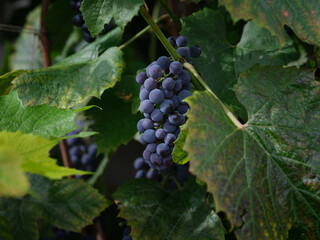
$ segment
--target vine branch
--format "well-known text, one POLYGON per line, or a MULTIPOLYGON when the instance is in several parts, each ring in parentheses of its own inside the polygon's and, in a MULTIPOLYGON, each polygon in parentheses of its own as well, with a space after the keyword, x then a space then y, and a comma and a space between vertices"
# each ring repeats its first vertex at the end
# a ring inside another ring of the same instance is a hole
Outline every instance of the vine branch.
MULTIPOLYGON (((48 9, 50 2, 50 0, 42 0, 41 16, 40 21, 40 36, 39 34, 41 45, 41 49, 43 61, 44 68, 51 66, 50 50, 49 41, 47 35, 47 31, 45 23, 45 20, 48 9)), ((59 145, 61 153, 64 166, 71 168, 72 166, 71 160, 68 151, 68 147, 66 141, 64 139, 60 141, 59 145)), ((71 178, 71 176, 68 177, 71 178)))

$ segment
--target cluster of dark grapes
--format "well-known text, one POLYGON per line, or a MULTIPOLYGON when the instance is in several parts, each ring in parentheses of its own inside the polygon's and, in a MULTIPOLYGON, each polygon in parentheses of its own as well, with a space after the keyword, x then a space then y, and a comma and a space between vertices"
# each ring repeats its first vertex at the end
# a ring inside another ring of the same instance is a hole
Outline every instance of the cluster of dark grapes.
POLYGON ((55 227, 50 228, 52 229, 53 233, 53 237, 51 238, 46 238, 46 240, 64 240, 68 239, 81 240, 96 240, 96 236, 94 234, 78 233, 67 231, 60 229, 59 229, 55 227))
POLYGON ((132 237, 130 236, 131 230, 131 226, 127 226, 124 230, 123 232, 123 236, 122 240, 132 240, 132 237))
MULTIPOLYGON (((141 133, 140 142, 147 146, 143 154, 143 159, 151 168, 163 171, 173 164, 172 153, 174 146, 174 142, 178 137, 180 133, 180 126, 184 124, 186 120, 184 114, 186 114, 189 108, 188 104, 183 101, 186 97, 191 96, 191 78, 188 72, 184 70, 182 64, 177 61, 171 61, 167 56, 162 56, 153 62, 146 68, 146 72, 139 72, 136 76, 136 81, 141 85, 140 92, 140 99, 141 101, 140 108, 146 118, 140 120, 137 125, 137 129, 141 133)), ((188 40, 185 36, 180 36, 176 39, 172 37, 167 38, 174 47, 178 47, 177 52, 183 57, 189 60, 189 57, 198 57, 201 53, 200 47, 194 46, 187 48, 188 40)))
MULTIPOLYGON (((78 14, 74 16, 73 20, 73 24, 78 27, 80 27, 83 35, 84 40, 89 43, 94 41, 96 39, 91 36, 91 35, 86 24, 85 23, 82 15, 80 11, 82 0, 71 0, 70 4, 72 8, 79 12, 78 13, 78 14)), ((101 34, 104 34, 110 31, 114 27, 112 23, 108 24, 105 24, 104 27, 103 32, 102 30, 101 34)))
POLYGON ((149 166, 142 157, 138 157, 140 158, 135 159, 134 164, 134 168, 136 171, 135 178, 141 178, 145 177, 151 179, 156 179, 156 180, 160 179, 160 175, 161 175, 158 171, 149 167, 149 166))
MULTIPOLYGON (((103 156, 101 154, 97 156, 97 146, 94 142, 94 139, 92 138, 87 141, 81 138, 68 138, 66 140, 69 150, 70 159, 73 167, 80 170, 90 171, 94 172, 97 168, 103 156)), ((70 136, 77 134, 82 130, 79 128, 67 134, 67 135, 70 136)), ((78 122, 78 123, 81 127, 81 123, 78 122)), ((86 176, 83 177, 86 178, 86 176)))

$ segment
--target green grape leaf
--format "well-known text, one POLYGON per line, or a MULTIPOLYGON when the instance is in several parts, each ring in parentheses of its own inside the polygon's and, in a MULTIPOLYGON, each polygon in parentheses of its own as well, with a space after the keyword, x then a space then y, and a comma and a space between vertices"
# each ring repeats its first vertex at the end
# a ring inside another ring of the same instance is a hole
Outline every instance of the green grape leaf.
POLYGON ((114 193, 113 197, 118 203, 120 210, 119 217, 125 218, 132 229, 131 234, 134 239, 172 240, 205 239, 224 239, 224 229, 219 218, 214 212, 206 203, 206 186, 200 186, 196 183, 194 178, 186 182, 182 191, 178 191, 170 192, 162 187, 160 183, 154 180, 144 179, 138 179, 132 180, 119 187, 119 189, 114 193))
POLYGON ((259 27, 266 27, 273 35, 277 36, 282 45, 284 45, 286 41, 285 32, 283 27, 285 24, 292 28, 299 38, 309 43, 320 45, 320 30, 319 26, 320 22, 320 4, 319 0, 299 1, 288 1, 284 0, 270 1, 242 0, 220 0, 220 4, 223 4, 230 11, 234 21, 241 19, 250 20, 248 19, 253 19, 259 27))
POLYGON ((0 77, 0 96, 7 95, 10 91, 12 87, 12 86, 11 82, 18 76, 24 72, 24 70, 17 70, 15 71, 9 72, 1 76, 0 77))
POLYGON ((200 46, 202 53, 200 57, 192 60, 195 67, 201 74, 203 79, 219 98, 227 104, 235 107, 235 111, 243 111, 241 106, 235 96, 233 88, 236 83, 240 73, 257 63, 264 65, 285 65, 291 61, 298 59, 298 54, 291 40, 287 37, 287 43, 284 47, 280 49, 279 42, 276 37, 272 37, 270 33, 265 29, 258 29, 256 25, 252 22, 248 22, 245 26, 241 40, 236 47, 230 44, 227 40, 225 20, 219 11, 215 11, 211 9, 205 9, 193 14, 192 16, 182 19, 183 28, 181 34, 186 35, 189 40, 189 46, 194 45, 200 46))
POLYGON ((0 215, 0 239, 3 240, 13 240, 13 237, 11 232, 9 228, 7 220, 0 215))
POLYGON ((98 132, 99 134, 95 136, 95 143, 97 144, 99 152, 113 150, 121 144, 126 144, 134 135, 137 131, 136 126, 138 120, 142 118, 140 113, 132 114, 131 109, 131 103, 119 98, 118 92, 119 88, 117 86, 115 90, 113 89, 105 91, 100 99, 93 98, 89 103, 89 105, 95 105, 101 108, 93 108, 84 113, 93 120, 92 130, 98 132))
POLYGON ((10 228, 13 230, 14 240, 39 239, 39 220, 42 219, 59 228, 77 232, 80 232, 83 227, 93 223, 93 219, 110 204, 98 191, 82 180, 71 179, 55 181, 36 175, 30 175, 29 178, 33 195, 26 195, 21 199, 3 198, 0 201, 0 210, 3 216, 8 220, 10 228))
POLYGON ((181 130, 181 132, 178 137, 178 138, 175 142, 175 144, 174 149, 172 153, 173 159, 174 162, 178 164, 184 164, 188 162, 189 160, 188 153, 185 151, 183 149, 185 142, 187 134, 187 128, 183 127, 181 130))
POLYGON ((123 30, 127 23, 131 21, 131 20, 138 12, 140 5, 143 5, 144 0, 132 0, 128 1, 124 0, 84 0, 81 5, 80 9, 83 15, 84 20, 91 34, 91 35, 95 36, 99 34, 103 29, 105 24, 109 24, 113 18, 114 22, 123 30))
POLYGON ((11 55, 10 60, 10 66, 11 70, 26 69, 35 69, 43 67, 43 62, 41 52, 41 44, 38 36, 40 27, 40 19, 41 7, 39 6, 29 13, 27 17, 26 22, 24 26, 24 31, 22 31, 14 45, 15 50, 13 54, 11 55), (33 30, 27 30, 31 28, 33 30))
POLYGON ((1 149, 6 150, 1 154, 8 153, 3 158, 7 160, 3 163, 12 161, 12 164, 18 164, 17 161, 21 161, 21 166, 24 171, 39 174, 50 178, 57 179, 61 178, 65 176, 74 175, 80 175, 87 174, 90 172, 80 171, 75 169, 67 168, 56 165, 56 160, 49 157, 49 150, 58 143, 58 139, 50 140, 37 136, 29 134, 24 134, 20 132, 14 132, 14 133, 2 131, 0 133, 0 143, 1 149))
POLYGON ((310 71, 290 68, 255 66, 240 76, 236 89, 237 96, 248 111, 249 119, 247 123, 243 125, 234 123, 225 112, 219 101, 207 92, 196 92, 186 100, 191 106, 187 124, 188 132, 184 148, 188 152, 190 160, 190 171, 208 184, 208 189, 214 196, 216 211, 224 211, 233 225, 242 227, 235 231, 240 239, 287 239, 288 231, 293 224, 301 225, 308 229, 312 239, 319 239, 320 199, 319 191, 320 187, 319 154, 320 150, 319 139, 320 133, 319 129, 320 119, 319 95, 320 87, 319 83, 313 80, 310 71))
POLYGON ((28 106, 24 107, 18 96, 16 91, 12 91, 9 95, 5 96, 0 96, 0 131, 4 131, 4 130, 12 132, 20 131, 24 133, 31 133, 35 135, 39 135, 46 138, 53 137, 60 137, 71 131, 75 130, 77 126, 74 122, 74 118, 76 114, 79 110, 75 110, 59 109, 55 107, 51 107, 46 105, 28 106))
POLYGON ((27 71, 19 76, 13 81, 14 89, 17 89, 19 97, 26 105, 35 105, 46 104, 63 108, 69 108, 73 107, 78 103, 84 102, 88 97, 93 96, 99 97, 105 89, 113 87, 120 78, 124 65, 121 51, 116 47, 111 47, 102 54, 94 59, 74 64, 66 65, 54 65, 45 69, 27 71))
MULTIPOLYGON (((20 196, 26 193, 29 189, 29 183, 23 171, 21 166, 22 162, 22 157, 7 146, 0 146, 0 196, 20 196)), ((1 237, 1 230, 0 235, 1 237)), ((0 220, 1 223, 1 217, 0 220)))

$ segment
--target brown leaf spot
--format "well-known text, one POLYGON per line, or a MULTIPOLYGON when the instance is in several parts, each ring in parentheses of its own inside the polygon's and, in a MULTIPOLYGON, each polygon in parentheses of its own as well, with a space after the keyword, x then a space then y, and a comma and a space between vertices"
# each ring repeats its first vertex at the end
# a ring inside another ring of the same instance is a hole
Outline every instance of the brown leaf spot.
POLYGON ((282 10, 283 15, 286 17, 288 17, 288 12, 284 10, 282 10))

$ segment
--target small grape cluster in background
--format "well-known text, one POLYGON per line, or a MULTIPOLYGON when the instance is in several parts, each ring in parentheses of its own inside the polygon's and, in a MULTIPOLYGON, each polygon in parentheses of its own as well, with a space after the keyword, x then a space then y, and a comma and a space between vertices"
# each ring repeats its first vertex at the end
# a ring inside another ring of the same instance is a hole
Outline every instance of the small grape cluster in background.
POLYGON ((130 236, 131 230, 131 226, 127 226, 124 230, 123 232, 123 236, 122 240, 132 240, 132 237, 130 236))
MULTIPOLYGON (((76 9, 74 10, 78 11, 78 14, 74 16, 73 20, 73 24, 78 27, 80 27, 83 35, 83 39, 87 42, 89 43, 94 41, 96 39, 91 36, 91 35, 86 24, 85 23, 81 12, 80 11, 82 0, 71 0, 70 4, 71 8, 76 9)), ((104 34, 108 32, 114 28, 112 27, 114 27, 112 23, 108 23, 110 24, 105 24, 104 27, 103 32, 102 30, 101 34, 104 34)))
POLYGON ((53 237, 51 238, 47 238, 44 240, 63 240, 70 239, 87 240, 95 240, 97 239, 95 235, 93 234, 81 233, 77 233, 60 229, 57 228, 52 226, 51 229, 53 233, 53 237))
MULTIPOLYGON (((140 120, 137 125, 137 129, 141 133, 140 142, 147 147, 143 153, 143 158, 150 168, 156 169, 162 171, 166 169, 173 164, 172 155, 174 144, 180 133, 180 126, 184 124, 186 120, 184 114, 186 114, 189 108, 188 104, 182 101, 187 97, 191 95, 191 78, 188 72, 184 70, 182 64, 177 61, 173 61, 169 58, 165 56, 161 56, 157 60, 153 62, 146 68, 146 72, 139 72, 136 76, 136 81, 141 85, 139 97, 141 101, 140 108, 146 118, 140 120)), ((201 53, 200 47, 194 46, 187 49, 188 40, 184 35, 177 38, 170 37, 168 39, 173 46, 178 47, 177 52, 188 60, 191 57, 198 57, 201 53)))

